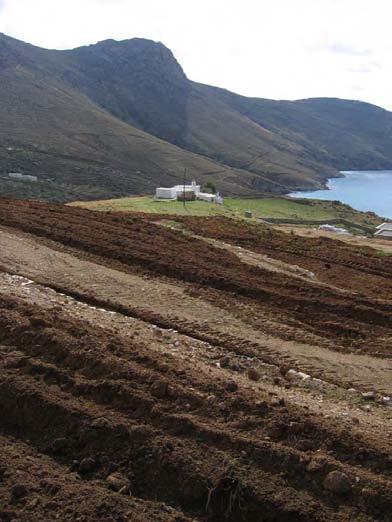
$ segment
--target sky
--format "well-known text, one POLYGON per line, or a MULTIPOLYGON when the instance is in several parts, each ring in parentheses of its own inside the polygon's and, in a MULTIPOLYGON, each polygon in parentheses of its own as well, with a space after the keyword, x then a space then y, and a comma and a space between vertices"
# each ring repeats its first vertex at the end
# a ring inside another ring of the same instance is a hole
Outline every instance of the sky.
POLYGON ((172 50, 189 78, 196 81, 225 88, 244 95, 276 99, 298 99, 310 97, 338 97, 366 101, 392 110, 392 40, 391 36, 392 0, 0 0, 0 32, 42 47, 60 49, 67 49, 111 38, 118 40, 139 37, 160 41, 172 50))

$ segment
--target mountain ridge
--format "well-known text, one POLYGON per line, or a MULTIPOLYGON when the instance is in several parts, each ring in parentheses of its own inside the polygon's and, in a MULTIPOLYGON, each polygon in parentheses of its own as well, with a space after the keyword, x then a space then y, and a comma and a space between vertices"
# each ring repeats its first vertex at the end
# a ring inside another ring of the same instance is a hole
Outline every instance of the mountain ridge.
MULTIPOLYGON (((322 187, 326 178, 338 175, 338 170, 392 168, 392 112, 367 103, 329 98, 316 98, 292 101, 245 97, 221 88, 200 84, 189 79, 171 51, 160 42, 137 38, 120 41, 109 39, 94 44, 61 51, 40 48, 0 34, 0 79, 2 86, 0 94, 0 140, 22 153, 7 154, 0 150, 0 189, 9 196, 19 192, 21 186, 4 178, 10 168, 40 175, 43 167, 42 154, 53 155, 44 171, 55 172, 57 194, 41 193, 42 199, 90 199, 97 196, 108 197, 150 191, 158 184, 178 181, 187 167, 189 176, 214 180, 228 193, 246 195, 265 193, 282 193, 298 189, 312 189, 322 187), (28 156, 35 156, 29 165, 28 156), (38 149, 42 157, 36 158, 38 149)), ((37 196, 35 188, 28 187, 28 195, 37 196)))

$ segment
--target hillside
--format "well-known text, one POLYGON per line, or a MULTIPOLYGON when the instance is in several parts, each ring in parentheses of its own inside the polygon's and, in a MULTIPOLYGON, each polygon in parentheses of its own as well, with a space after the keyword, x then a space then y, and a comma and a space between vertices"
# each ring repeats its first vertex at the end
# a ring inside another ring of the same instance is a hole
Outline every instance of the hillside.
POLYGON ((137 38, 120 42, 110 40, 68 51, 44 50, 0 34, 0 176, 1 193, 65 200, 91 199, 149 192, 158 184, 172 183, 181 179, 186 166, 189 178, 214 179, 226 194, 284 193, 289 190, 320 187, 327 176, 336 175, 339 169, 392 168, 392 113, 365 103, 328 99, 317 99, 288 102, 243 97, 225 90, 195 83, 189 80, 171 52, 163 44, 137 38), (4 176, 12 171, 38 175, 40 181, 36 184, 10 181, 4 176))
POLYGON ((166 142, 118 119, 48 71, 57 66, 52 53, 39 52, 36 48, 17 43, 15 53, 11 54, 8 40, 0 42, 0 186, 2 194, 57 200, 87 199, 118 196, 131 193, 152 192, 158 184, 172 184, 183 177, 185 167, 189 178, 197 177, 202 180, 213 176, 227 193, 248 192, 252 177, 246 172, 240 172, 166 142), (9 180, 8 172, 19 172, 38 176, 38 182, 34 183, 9 180), (242 187, 236 182, 240 177, 242 181, 242 187))
POLYGON ((98 520, 177 522, 390 522, 392 503, 391 460, 392 384, 391 380, 392 258, 366 247, 325 238, 303 238, 251 222, 218 217, 162 216, 96 212, 68 206, 0 198, 0 520, 31 522, 47 520, 94 522, 98 520))

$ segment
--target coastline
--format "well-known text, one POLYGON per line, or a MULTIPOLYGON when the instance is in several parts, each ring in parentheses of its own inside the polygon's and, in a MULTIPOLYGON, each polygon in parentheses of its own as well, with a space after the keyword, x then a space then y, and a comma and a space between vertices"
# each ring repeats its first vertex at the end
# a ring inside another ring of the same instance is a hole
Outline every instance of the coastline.
POLYGON ((298 200, 307 199, 338 201, 360 211, 367 212, 372 212, 380 216, 384 216, 388 219, 392 219, 392 170, 369 170, 365 171, 351 170, 339 171, 340 176, 331 177, 327 179, 324 188, 294 191, 286 194, 287 197, 298 200), (333 181, 340 179, 344 179, 348 180, 343 182, 333 181))

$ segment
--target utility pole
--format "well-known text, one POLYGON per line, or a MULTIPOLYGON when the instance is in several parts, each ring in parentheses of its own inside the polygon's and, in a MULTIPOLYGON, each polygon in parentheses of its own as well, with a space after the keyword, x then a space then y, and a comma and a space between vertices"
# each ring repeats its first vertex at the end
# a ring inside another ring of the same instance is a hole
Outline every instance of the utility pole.
POLYGON ((185 197, 185 193, 186 179, 186 174, 187 170, 188 169, 184 168, 183 181, 183 204, 184 210, 186 205, 185 197))

